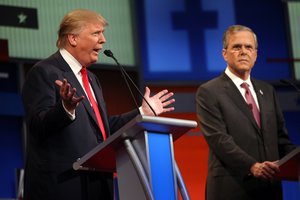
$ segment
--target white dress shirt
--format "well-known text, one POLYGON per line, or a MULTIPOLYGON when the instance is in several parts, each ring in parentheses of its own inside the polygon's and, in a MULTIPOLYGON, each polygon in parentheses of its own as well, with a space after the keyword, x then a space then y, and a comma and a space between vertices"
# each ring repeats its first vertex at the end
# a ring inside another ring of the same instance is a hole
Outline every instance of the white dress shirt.
POLYGON ((242 87, 241 86, 242 83, 246 82, 248 85, 252 95, 258 108, 259 109, 260 109, 259 106, 256 93, 253 86, 249 76, 247 80, 243 80, 231 72, 227 67, 225 70, 225 74, 231 79, 238 89, 244 98, 247 103, 247 101, 245 95, 246 90, 242 87))

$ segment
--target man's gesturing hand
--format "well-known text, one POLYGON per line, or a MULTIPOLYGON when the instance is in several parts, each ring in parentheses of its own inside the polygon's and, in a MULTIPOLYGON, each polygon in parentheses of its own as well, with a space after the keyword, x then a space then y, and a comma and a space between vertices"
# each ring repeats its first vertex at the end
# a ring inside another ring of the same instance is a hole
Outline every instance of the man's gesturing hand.
POLYGON ((65 107, 70 113, 74 113, 75 108, 77 107, 80 102, 84 99, 84 96, 78 97, 75 96, 76 90, 76 88, 72 88, 70 84, 68 83, 67 79, 63 79, 63 81, 57 80, 55 82, 60 88, 60 95, 62 99, 63 103, 65 107))
MULTIPOLYGON (((168 92, 166 89, 161 91, 154 95, 155 96, 150 97, 150 90, 147 86, 146 88, 144 96, 144 97, 148 102, 154 110, 157 115, 159 115, 165 112, 173 111, 174 109, 174 107, 167 107, 176 101, 174 100, 176 99, 169 99, 174 95, 172 92, 168 92)), ((145 101, 144 99, 142 103, 142 108, 143 114, 153 116, 154 114, 149 107, 145 101)))

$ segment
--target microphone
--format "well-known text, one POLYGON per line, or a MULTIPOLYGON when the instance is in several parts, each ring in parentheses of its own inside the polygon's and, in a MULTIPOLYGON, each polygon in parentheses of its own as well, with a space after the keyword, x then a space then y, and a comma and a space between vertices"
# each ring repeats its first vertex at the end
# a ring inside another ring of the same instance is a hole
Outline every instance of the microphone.
POLYGON ((154 110, 147 100, 146 100, 144 96, 134 82, 126 71, 123 67, 114 56, 112 52, 109 50, 104 50, 104 53, 107 57, 111 57, 116 63, 120 68, 120 70, 124 80, 125 80, 127 86, 135 103, 137 108, 139 108, 139 107, 134 96, 130 86, 127 79, 129 79, 132 84, 138 92, 139 94, 147 104, 155 116, 157 116, 156 112, 154 110))
POLYGON ((291 81, 286 79, 281 79, 280 82, 284 84, 290 85, 290 86, 294 87, 297 92, 300 93, 300 89, 291 81))

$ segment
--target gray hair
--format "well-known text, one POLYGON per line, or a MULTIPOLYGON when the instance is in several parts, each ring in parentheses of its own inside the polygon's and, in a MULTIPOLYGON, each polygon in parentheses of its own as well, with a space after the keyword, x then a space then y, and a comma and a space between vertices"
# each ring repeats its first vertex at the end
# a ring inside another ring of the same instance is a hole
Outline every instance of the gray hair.
POLYGON ((258 49, 258 43, 256 34, 253 32, 251 28, 241 25, 233 25, 229 27, 228 27, 226 31, 224 32, 223 37, 223 49, 226 49, 228 45, 228 40, 229 36, 230 36, 235 33, 242 31, 248 31, 252 33, 254 37, 255 43, 255 48, 258 49))

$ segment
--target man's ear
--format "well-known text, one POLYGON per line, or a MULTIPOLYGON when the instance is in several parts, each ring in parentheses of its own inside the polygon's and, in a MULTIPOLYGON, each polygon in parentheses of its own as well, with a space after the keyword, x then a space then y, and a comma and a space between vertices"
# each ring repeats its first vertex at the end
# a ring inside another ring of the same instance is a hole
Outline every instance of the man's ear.
POLYGON ((222 54, 225 61, 227 62, 227 53, 226 49, 222 49, 222 54))
POLYGON ((67 36, 69 44, 73 47, 75 47, 77 44, 77 36, 73 34, 68 34, 67 36))

